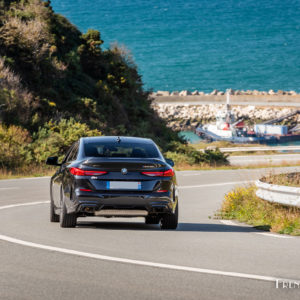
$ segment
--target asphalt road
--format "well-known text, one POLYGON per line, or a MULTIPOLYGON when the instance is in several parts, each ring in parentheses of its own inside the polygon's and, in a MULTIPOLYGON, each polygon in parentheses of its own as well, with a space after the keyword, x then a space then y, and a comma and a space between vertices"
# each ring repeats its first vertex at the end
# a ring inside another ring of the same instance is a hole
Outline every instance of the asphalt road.
MULTIPOLYGON (((180 225, 176 231, 161 231, 157 225, 145 225, 142 219, 121 219, 81 218, 76 229, 61 229, 58 224, 49 222, 49 204, 44 202, 49 200, 49 178, 6 180, 0 181, 0 299, 169 299, 300 299, 300 289, 276 288, 275 278, 300 280, 300 260, 299 256, 300 238, 267 233, 258 231, 249 226, 210 218, 220 206, 225 193, 234 187, 256 179, 268 170, 257 169, 252 170, 198 171, 177 172, 180 185, 180 225)), ((285 171, 300 170, 296 168, 284 168, 285 171)))
POLYGON ((285 163, 291 164, 294 163, 300 163, 300 154, 274 154, 272 155, 257 155, 229 156, 228 159, 231 165, 236 166, 257 165, 279 165, 285 163))

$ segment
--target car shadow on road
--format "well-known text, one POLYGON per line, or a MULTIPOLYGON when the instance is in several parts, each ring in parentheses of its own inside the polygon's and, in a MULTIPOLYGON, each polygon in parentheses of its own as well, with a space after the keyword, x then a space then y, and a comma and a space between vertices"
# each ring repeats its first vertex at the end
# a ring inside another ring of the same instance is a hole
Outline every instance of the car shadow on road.
MULTIPOLYGON (((257 232, 258 230, 250 226, 229 225, 213 223, 179 223, 176 232, 246 232, 244 233, 251 232, 257 232)), ((132 230, 155 231, 160 231, 159 225, 148 225, 144 223, 128 222, 100 222, 82 221, 78 223, 77 228, 86 229, 90 228, 106 230, 132 230)), ((172 229, 167 231, 173 231, 172 229)))
POLYGON ((258 230, 250 226, 229 225, 224 224, 210 223, 180 223, 177 230, 180 231, 189 231, 210 232, 254 232, 258 230))

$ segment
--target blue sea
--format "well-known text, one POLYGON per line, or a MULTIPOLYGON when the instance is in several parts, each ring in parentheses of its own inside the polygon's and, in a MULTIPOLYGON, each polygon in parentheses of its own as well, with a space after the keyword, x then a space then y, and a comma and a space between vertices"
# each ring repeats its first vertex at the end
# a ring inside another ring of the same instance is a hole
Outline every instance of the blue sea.
POLYGON ((214 89, 223 90, 228 88, 239 89, 264 90, 275 89, 300 91, 300 0, 294 0, 143 0, 51 0, 52 5, 55 11, 68 17, 80 30, 85 31, 89 28, 94 28, 100 30, 102 38, 105 42, 104 49, 116 41, 120 44, 124 44, 131 52, 142 76, 146 89, 161 90, 200 90, 208 92, 214 89))

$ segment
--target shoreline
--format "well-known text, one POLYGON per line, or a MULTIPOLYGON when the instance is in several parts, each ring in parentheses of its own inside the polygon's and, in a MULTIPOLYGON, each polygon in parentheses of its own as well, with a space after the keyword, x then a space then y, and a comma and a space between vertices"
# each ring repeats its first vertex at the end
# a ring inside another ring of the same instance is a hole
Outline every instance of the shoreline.
MULTIPOLYGON (((286 91, 278 90, 276 93, 274 90, 264 91, 251 90, 244 91, 229 89, 228 91, 230 95, 230 105, 242 105, 240 106, 250 105, 264 107, 264 106, 289 107, 300 107, 300 94, 293 91, 286 91)), ((197 91, 192 92, 185 90, 180 92, 159 91, 151 93, 149 96, 150 100, 157 104, 167 104, 188 105, 198 105, 221 104, 226 104, 226 92, 215 90, 210 93, 206 93, 197 91)))
POLYGON ((209 93, 204 93, 206 92, 196 90, 192 92, 188 90, 176 91, 160 91, 152 92, 151 96, 155 97, 156 96, 181 96, 179 97, 186 96, 222 96, 226 95, 226 91, 230 93, 230 95, 241 96, 247 95, 258 96, 295 96, 300 95, 300 94, 293 90, 289 91, 279 90, 275 91, 272 89, 268 91, 249 90, 243 91, 245 90, 237 90, 229 89, 225 91, 220 91, 216 89, 209 93))
MULTIPOLYGON (((257 106, 264 107, 262 106, 293 107, 300 107, 300 94, 295 95, 230 95, 230 104, 234 106, 235 105, 243 105, 241 106, 250 105, 257 106)), ((151 93, 150 98, 154 103, 159 104, 166 104, 189 105, 198 105, 221 104, 226 104, 226 95, 199 95, 177 96, 153 96, 151 93)))

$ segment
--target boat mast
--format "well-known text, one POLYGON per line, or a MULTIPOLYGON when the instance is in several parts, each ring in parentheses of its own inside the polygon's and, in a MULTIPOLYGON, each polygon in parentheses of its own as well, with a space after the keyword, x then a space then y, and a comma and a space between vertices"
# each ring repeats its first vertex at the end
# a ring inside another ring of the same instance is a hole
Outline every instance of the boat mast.
POLYGON ((231 110, 230 103, 230 94, 229 89, 227 89, 226 94, 226 106, 227 112, 231 110))
POLYGON ((226 123, 231 124, 232 122, 231 113, 230 98, 230 91, 228 88, 226 91, 226 123))

